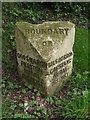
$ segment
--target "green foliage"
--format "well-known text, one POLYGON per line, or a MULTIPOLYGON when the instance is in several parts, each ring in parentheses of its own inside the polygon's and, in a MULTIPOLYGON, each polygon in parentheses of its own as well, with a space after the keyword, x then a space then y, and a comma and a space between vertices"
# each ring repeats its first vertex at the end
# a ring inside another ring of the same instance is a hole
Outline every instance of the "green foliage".
POLYGON ((68 3, 63 2, 61 3, 54 3, 53 8, 54 6, 56 11, 60 12, 60 9, 65 12, 77 12, 75 13, 82 12, 88 12, 88 3, 70 3, 72 2, 68 3), (59 10, 57 10, 57 9, 58 9, 59 10))
POLYGON ((25 12, 26 14, 31 16, 31 17, 34 22, 39 18, 40 18, 40 16, 41 12, 38 12, 38 13, 34 11, 32 10, 34 9, 29 9, 31 10, 25 10, 25 12))
POLYGON ((88 81, 89 79, 88 78, 89 72, 85 71, 87 72, 83 72, 82 74, 78 73, 76 73, 76 77, 75 75, 72 82, 74 84, 71 86, 75 87, 76 85, 76 87, 81 89, 81 90, 85 89, 86 85, 88 87, 89 86, 88 81))
POLYGON ((14 111, 17 105, 13 104, 10 106, 10 109, 14 111))
POLYGON ((14 89, 14 84, 11 82, 9 82, 9 87, 10 89, 14 89))
POLYGON ((81 73, 83 74, 77 73, 75 75, 71 76, 70 80, 71 86, 70 94, 61 99, 61 102, 59 98, 57 99, 58 98, 54 98, 55 100, 54 99, 55 103, 55 106, 57 106, 59 110, 56 112, 55 113, 56 115, 60 115, 60 114, 66 119, 77 119, 75 120, 82 119, 87 119, 89 115, 89 112, 88 114, 90 104, 89 97, 89 89, 87 88, 90 88, 90 84, 88 84, 88 80, 89 80, 88 78, 89 72, 86 71, 86 72, 81 73), (61 109, 61 113, 60 111, 61 109))
POLYGON ((35 119, 35 116, 34 115, 24 114, 17 114, 19 113, 15 114, 14 118, 24 118, 35 119))
POLYGON ((28 86, 29 89, 32 89, 33 87, 30 83, 28 86))
POLYGON ((46 100, 48 102, 51 104, 54 104, 54 101, 52 97, 47 97, 46 100))
POLYGON ((88 116, 88 111, 89 107, 88 109, 89 105, 88 101, 89 97, 88 99, 89 92, 88 89, 83 90, 82 93, 80 93, 76 90, 78 89, 73 89, 72 95, 71 98, 66 101, 65 101, 64 105, 62 109, 62 116, 64 116, 66 118, 73 118, 71 119, 76 118, 83 118, 83 119, 88 117, 87 114, 88 116))
POLYGON ((51 6, 52 8, 55 13, 56 18, 61 19, 59 20, 64 20, 61 18, 65 18, 65 20, 68 20, 73 22, 77 25, 87 26, 85 25, 88 24, 88 16, 89 12, 88 14, 89 8, 89 4, 87 3, 76 3, 78 2, 75 3, 71 2, 73 3, 69 2, 61 2, 63 3, 60 2, 58 3, 52 3, 51 6))

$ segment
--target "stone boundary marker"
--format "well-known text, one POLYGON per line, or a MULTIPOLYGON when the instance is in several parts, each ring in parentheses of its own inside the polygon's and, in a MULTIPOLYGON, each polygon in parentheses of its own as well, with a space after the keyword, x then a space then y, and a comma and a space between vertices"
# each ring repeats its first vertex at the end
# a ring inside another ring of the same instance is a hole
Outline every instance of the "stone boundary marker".
POLYGON ((55 92, 61 88, 61 87, 71 74, 72 73, 73 57, 73 48, 75 32, 75 26, 73 23, 66 21, 51 21, 49 22, 45 22, 41 24, 33 24, 25 22, 17 22, 16 25, 15 31, 16 45, 17 55, 18 69, 19 75, 20 75, 22 79, 24 79, 28 81, 28 84, 33 84, 36 88, 40 89, 40 91, 46 95, 50 96, 54 95, 55 92))

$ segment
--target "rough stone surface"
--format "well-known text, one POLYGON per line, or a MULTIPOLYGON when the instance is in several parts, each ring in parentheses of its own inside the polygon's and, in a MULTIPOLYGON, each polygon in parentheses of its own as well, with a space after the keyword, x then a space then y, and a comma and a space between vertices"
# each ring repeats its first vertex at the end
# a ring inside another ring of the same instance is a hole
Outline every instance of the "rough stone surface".
POLYGON ((25 22, 17 22, 16 25, 16 30, 15 34, 16 38, 17 60, 18 64, 18 70, 21 77, 29 81, 29 83, 35 84, 33 85, 38 88, 44 93, 50 96, 52 96, 57 90, 61 88, 61 87, 68 78, 72 72, 73 58, 73 48, 75 32, 75 25, 72 23, 65 21, 60 21, 54 22, 45 22, 41 24, 32 24, 25 22))

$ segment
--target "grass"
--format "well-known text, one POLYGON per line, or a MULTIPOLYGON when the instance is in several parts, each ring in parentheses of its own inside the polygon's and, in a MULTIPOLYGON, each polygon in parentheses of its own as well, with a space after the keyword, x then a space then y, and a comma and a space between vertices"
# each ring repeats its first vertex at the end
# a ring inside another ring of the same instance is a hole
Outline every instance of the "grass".
MULTIPOLYGON (((29 118, 34 119, 32 118, 38 119, 42 117, 47 120, 51 118, 56 119, 56 118, 61 119, 83 119, 81 118, 86 119, 90 117, 88 113, 89 108, 90 104, 89 97, 89 92, 90 86, 88 78, 89 74, 88 67, 88 30, 85 28, 80 27, 76 27, 76 31, 74 49, 74 62, 73 73, 71 77, 70 76, 70 81, 66 84, 62 90, 58 92, 59 93, 52 97, 46 97, 44 96, 36 89, 30 84, 28 84, 26 80, 22 81, 19 77, 17 72, 16 51, 15 42, 14 31, 15 23, 16 21, 25 20, 29 21, 28 20, 29 15, 30 17, 31 22, 35 22, 39 21, 41 15, 39 7, 35 12, 32 10, 34 9, 23 11, 26 12, 22 16, 22 11, 22 8, 20 11, 19 6, 21 5, 17 3, 14 9, 14 10, 9 11, 9 6, 5 3, 3 3, 3 22, 4 20, 3 27, 3 38, 2 42, 3 60, 3 70, 2 87, 3 99, 2 106, 3 104, 2 113, 3 118, 24 118, 29 118), (30 108, 29 112, 27 113, 24 112, 25 106, 24 107, 24 102, 28 97, 29 99, 29 103, 28 105, 30 108), (35 17, 33 13, 33 11, 35 14, 35 17), (40 12, 38 14, 37 10, 38 11, 40 12), (22 18, 20 16, 21 14, 22 18)), ((31 7, 33 6, 28 6, 31 7)))
POLYGON ((84 71, 88 71, 88 30, 87 30, 83 28, 77 28, 76 31, 75 41, 74 50, 74 67, 75 71, 82 71, 80 72, 84 71))
POLYGON ((83 75, 77 74, 76 78, 74 75, 74 77, 71 81, 72 85, 71 91, 72 91, 70 95, 71 96, 67 96, 69 97, 65 99, 64 105, 62 109, 62 115, 66 118, 73 118, 71 119, 75 118, 77 119, 81 118, 85 119, 88 118, 89 102, 89 88, 88 90, 89 85, 87 85, 88 81, 87 73, 86 75, 83 75))

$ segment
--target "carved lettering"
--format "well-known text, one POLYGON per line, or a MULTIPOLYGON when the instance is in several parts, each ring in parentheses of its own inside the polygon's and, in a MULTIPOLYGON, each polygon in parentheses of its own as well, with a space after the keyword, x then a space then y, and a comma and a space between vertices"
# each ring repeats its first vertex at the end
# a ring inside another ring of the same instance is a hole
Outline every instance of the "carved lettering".
MULTIPOLYGON (((27 61, 31 64, 36 64, 40 67, 44 67, 47 68, 47 66, 50 67, 66 59, 71 56, 72 56, 72 52, 68 53, 63 56, 62 56, 54 61, 50 62, 51 63, 46 63, 32 58, 28 56, 26 56, 20 53, 17 53, 17 57, 20 59, 20 58, 27 61)), ((68 64, 69 61, 66 62, 68 63, 64 62, 62 63, 64 64, 68 64)), ((60 67, 64 66, 62 65, 60 66, 58 67, 60 67)))
MULTIPOLYGON (((56 74, 57 76, 55 76, 56 78, 51 81, 51 85, 54 86, 58 81, 59 83, 61 79, 62 80, 66 78, 67 76, 68 78, 68 71, 64 72, 66 73, 62 73, 64 74, 60 76, 60 78, 56 77, 59 75, 58 74, 57 72, 56 74)), ((61 80, 61 82, 62 82, 62 81, 61 80)))
POLYGON ((63 62, 55 67, 50 69, 49 74, 53 74, 56 70, 56 72, 60 69, 67 65, 67 64, 71 63, 71 58, 63 62))
POLYGON ((45 29, 27 29, 25 30, 28 35, 29 33, 32 34, 63 34, 68 35, 69 28, 49 28, 45 29))
POLYGON ((47 68, 47 63, 45 63, 45 62, 34 59, 28 56, 26 56, 20 53, 17 53, 17 58, 24 60, 25 60, 31 64, 34 64, 39 66, 37 67, 42 67, 47 68))
POLYGON ((26 69, 31 72, 34 73, 35 71, 41 74, 42 74, 42 69, 36 66, 30 64, 23 61, 21 61, 21 67, 22 65, 25 70, 26 70, 26 69))
POLYGON ((68 53, 63 56, 62 56, 54 61, 48 63, 48 67, 50 67, 66 59, 70 57, 71 55, 72 57, 72 52, 71 52, 69 53, 68 53))

